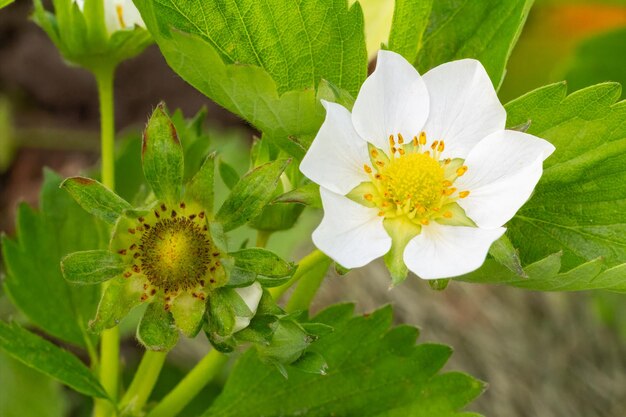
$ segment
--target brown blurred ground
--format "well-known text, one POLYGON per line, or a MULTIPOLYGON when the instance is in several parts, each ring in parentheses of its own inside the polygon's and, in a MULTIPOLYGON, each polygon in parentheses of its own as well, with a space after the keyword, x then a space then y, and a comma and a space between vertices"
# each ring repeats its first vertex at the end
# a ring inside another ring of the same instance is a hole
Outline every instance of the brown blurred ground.
MULTIPOLYGON (((412 277, 401 287, 388 292, 388 275, 379 263, 344 277, 330 277, 317 300, 316 309, 336 301, 354 300, 359 302, 359 310, 368 311, 390 301, 395 305, 398 321, 418 325, 423 329, 420 339, 449 344, 456 350, 447 369, 466 371, 490 383, 490 389, 471 408, 491 417, 620 417, 626 415, 626 349, 615 332, 601 324, 591 308, 587 294, 542 294, 501 287, 475 286, 453 282, 444 292, 434 292, 423 282, 412 277)), ((19 0, 0 14, 0 95, 6 95, 12 103, 17 131, 38 131, 38 135, 24 137, 30 146, 20 149, 9 171, 0 176, 0 230, 12 230, 14 204, 21 198, 35 204, 43 166, 49 166, 65 175, 74 174, 97 161, 98 112, 94 81, 88 73, 65 65, 44 33, 27 19, 31 1, 19 0), (36 144, 40 133, 54 130, 53 139, 36 144), (69 140, 70 132, 80 133, 69 140)), ((170 108, 181 107, 189 116, 206 104, 211 123, 224 126, 245 125, 235 117, 220 109, 177 77, 167 66, 156 48, 152 47, 141 56, 121 65, 116 82, 116 115, 118 129, 142 124, 154 105, 164 99, 170 108)), ((535 56, 551 56, 550 48, 562 48, 562 40, 571 49, 572 37, 578 33, 623 23, 623 16, 611 13, 588 19, 597 9, 585 12, 551 13, 545 20, 529 19, 529 28, 535 35, 521 40, 520 48, 535 56), (561 36, 554 42, 546 42, 538 30, 554 22, 553 34, 561 36)), ((532 62, 522 54, 511 60, 508 94, 515 94, 546 83, 545 74, 530 81, 524 76, 529 67, 538 68, 547 62, 532 62)), ((191 356, 203 354, 207 346, 199 339, 179 345, 171 358, 188 364, 191 356)))

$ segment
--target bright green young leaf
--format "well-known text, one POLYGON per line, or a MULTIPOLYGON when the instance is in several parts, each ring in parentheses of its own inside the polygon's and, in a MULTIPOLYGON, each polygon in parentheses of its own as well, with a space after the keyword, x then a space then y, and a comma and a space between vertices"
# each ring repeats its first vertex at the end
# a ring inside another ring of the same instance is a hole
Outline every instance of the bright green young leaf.
POLYGON ((251 171, 241 178, 241 179, 232 190, 230 195, 219 210, 216 216, 217 221, 223 223, 224 231, 229 231, 246 223, 260 214, 264 207, 271 199, 272 194, 281 175, 291 161, 288 159, 280 159, 260 166, 251 171))
POLYGON ((65 189, 78 203, 84 210, 100 218, 110 224, 114 224, 121 215, 127 210, 132 209, 131 205, 99 182, 89 178, 81 177, 74 177, 66 179, 61 185, 61 188, 65 189))
POLYGON ((416 62, 417 55, 421 48, 424 33, 426 29, 433 4, 433 0, 395 0, 395 6, 388 47, 391 50, 400 54, 410 62, 416 62))
POLYGON ((165 107, 162 102, 154 111, 149 120, 143 135, 142 152, 143 171, 147 180, 158 199, 171 203, 176 203, 180 201, 184 172, 184 160, 183 151, 174 125, 165 111, 165 107))
POLYGON ((62 276, 60 265, 61 258, 69 253, 89 249, 105 249, 108 242, 109 232, 104 223, 87 213, 63 190, 59 189, 61 179, 50 171, 45 171, 44 182, 40 199, 42 205, 39 213, 24 204, 19 207, 17 218, 17 237, 14 241, 5 236, 2 240, 3 256, 8 274, 4 283, 8 294, 17 307, 36 325, 50 334, 63 340, 78 345, 84 345, 87 322, 93 316, 100 292, 98 286, 76 286, 69 283, 62 276))
POLYGON ((9 324, 0 321, 0 348, 23 363, 41 372, 56 379, 77 391, 92 397, 107 398, 107 394, 96 378, 84 364, 75 356, 40 337, 24 329, 15 323, 9 324))
POLYGON ((434 0, 428 25, 424 35, 422 47, 415 62, 421 74, 442 63, 465 58, 479 59, 486 69, 494 85, 499 87, 503 79, 508 59, 521 31, 534 0, 485 0, 481 1, 471 0, 434 0))
POLYGON ((626 85, 626 55, 619 51, 626 51, 626 27, 586 39, 578 46, 565 74, 564 79, 568 81, 569 90, 574 91, 598 83, 609 81, 619 82, 623 85, 626 85))
POLYGON ((565 271, 602 256, 606 267, 613 267, 626 262, 626 156, 626 102, 615 103, 621 92, 619 84, 610 83, 600 84, 566 96, 566 84, 560 83, 538 89, 508 104, 508 125, 515 126, 530 120, 528 132, 548 140, 556 146, 556 151, 545 163, 543 175, 532 197, 508 225, 508 237, 519 252, 524 265, 563 250, 562 266, 565 271))
POLYGON ((4 417, 56 417, 67 415, 68 402, 61 385, 51 378, 29 367, 0 351, 0 388, 0 415, 4 417), (33 392, 38 393, 35 397, 33 392))
POLYGON ((315 99, 315 89, 321 79, 325 79, 355 95, 367 75, 367 60, 364 37, 362 12, 357 3, 348 9, 346 0, 324 0, 312 2, 288 3, 281 0, 258 2, 253 0, 197 3, 168 0, 137 0, 137 5, 148 28, 157 42, 168 63, 182 78, 222 106, 249 121, 292 155, 301 158, 323 119, 323 111, 315 99))
POLYGON ((322 337, 310 347, 309 351, 322 355, 328 366, 325 376, 289 369, 289 378, 285 379, 274 367, 262 363, 251 350, 239 359, 222 393, 204 415, 214 417, 292 416, 325 417, 333 415, 366 417, 399 416, 447 417, 468 415, 458 411, 482 392, 483 384, 470 376, 458 373, 439 373, 452 351, 444 345, 426 344, 415 345, 418 330, 408 326, 390 327, 392 320, 392 309, 387 307, 366 316, 352 317, 352 305, 340 305, 329 308, 315 317, 315 321, 332 326, 335 330, 322 337))
POLYGON ((61 262, 61 267, 64 278, 68 281, 77 284, 95 284, 106 281, 124 272, 127 265, 121 256, 106 250, 89 250, 72 253, 63 258, 61 262))

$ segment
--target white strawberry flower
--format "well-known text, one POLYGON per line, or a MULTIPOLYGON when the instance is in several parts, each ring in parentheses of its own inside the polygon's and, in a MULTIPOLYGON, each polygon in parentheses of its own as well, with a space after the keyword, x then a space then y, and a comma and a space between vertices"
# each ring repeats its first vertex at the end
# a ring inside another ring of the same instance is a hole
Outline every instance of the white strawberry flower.
MULTIPOLYGON (((104 14, 105 22, 109 35, 118 30, 133 29, 136 25, 145 28, 145 24, 142 19, 140 13, 131 0, 103 0, 104 6, 104 14)), ((81 11, 84 9, 85 0, 75 0, 81 11)))
POLYGON ((549 142, 529 134, 505 129, 506 113, 483 66, 477 60, 465 59, 440 65, 422 76, 401 55, 388 51, 379 51, 376 71, 363 84, 351 113, 338 103, 322 102, 327 111, 326 118, 299 169, 309 178, 319 184, 324 210, 323 220, 312 236, 316 246, 340 264, 349 268, 363 266, 383 255, 395 281, 403 280, 407 268, 423 279, 449 278, 471 272, 482 265, 492 243, 504 234, 504 226, 528 199, 542 174, 543 162, 555 149, 549 142))

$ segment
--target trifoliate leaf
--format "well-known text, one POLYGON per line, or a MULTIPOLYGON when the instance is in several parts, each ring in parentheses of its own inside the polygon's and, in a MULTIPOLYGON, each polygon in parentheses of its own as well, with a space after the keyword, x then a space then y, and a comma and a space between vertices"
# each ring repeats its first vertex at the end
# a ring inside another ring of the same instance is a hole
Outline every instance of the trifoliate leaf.
POLYGON ((184 171, 184 160, 183 151, 174 125, 166 113, 164 106, 161 102, 154 111, 149 120, 143 135, 142 152, 143 171, 147 181, 158 199, 172 204, 180 202, 184 171))
POLYGON ((415 63, 421 74, 442 63, 465 58, 474 58, 481 61, 495 86, 499 87, 503 79, 507 61, 521 31, 534 0, 486 0, 480 1, 434 0, 427 28, 423 38, 423 44, 415 63))
POLYGON ((110 224, 114 224, 121 215, 127 210, 132 209, 131 205, 99 182, 90 178, 80 177, 74 177, 66 179, 61 185, 61 188, 65 189, 78 203, 86 211, 100 218, 110 224))
POLYGON ((286 3, 281 0, 258 2, 254 0, 192 3, 169 0, 138 0, 136 4, 168 63, 183 79, 225 108, 241 116, 270 137, 282 148, 294 156, 301 158, 323 120, 323 110, 316 100, 315 89, 322 78, 326 79, 355 96, 367 74, 367 61, 361 8, 356 4, 349 9, 345 0, 328 0, 300 3, 286 3))
POLYGON ((78 286, 68 283, 62 276, 60 265, 61 258, 70 253, 82 250, 107 248, 109 233, 105 224, 84 211, 64 190, 58 189, 62 179, 50 171, 45 171, 44 182, 40 198, 41 209, 37 213, 24 204, 19 207, 17 218, 17 237, 15 241, 6 237, 2 237, 2 251, 8 275, 4 284, 8 294, 17 307, 37 326, 54 336, 71 343, 82 346, 85 342, 85 331, 89 319, 93 316, 100 294, 98 286, 78 286))
POLYGON ((367 417, 408 416, 448 417, 466 415, 458 411, 483 391, 483 384, 470 376, 458 373, 438 373, 451 354, 451 349, 443 345, 427 344, 415 345, 418 330, 408 326, 390 328, 393 313, 388 306, 369 315, 351 318, 352 306, 339 304, 324 311, 313 319, 334 327, 335 331, 321 338, 309 348, 310 352, 319 353, 326 361, 328 365, 327 375, 315 375, 297 371, 290 373, 287 380, 272 366, 261 362, 252 351, 248 351, 237 362, 223 391, 204 415, 213 417, 287 416, 325 417, 330 415, 367 417))
POLYGON ((216 220, 222 223, 225 231, 229 231, 246 223, 260 214, 264 207, 271 199, 272 194, 281 175, 291 160, 281 159, 263 165, 256 168, 245 175, 236 185, 232 190, 230 195, 219 210, 216 216, 216 220))
POLYGON ((96 378, 91 372, 77 357, 46 340, 28 331, 14 323, 10 324, 0 321, 0 348, 23 363, 43 373, 56 379, 77 391, 92 397, 108 398, 107 394, 96 378))

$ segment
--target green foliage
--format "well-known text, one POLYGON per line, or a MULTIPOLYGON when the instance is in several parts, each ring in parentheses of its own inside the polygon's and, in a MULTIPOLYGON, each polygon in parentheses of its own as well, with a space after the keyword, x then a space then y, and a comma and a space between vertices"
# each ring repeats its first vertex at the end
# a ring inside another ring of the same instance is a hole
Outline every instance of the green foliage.
POLYGON ((218 165, 218 169, 222 180, 228 188, 232 190, 232 188, 236 185, 240 178, 237 172, 231 165, 224 161, 225 160, 220 159, 218 165))
POLYGON ((423 35, 426 29, 433 4, 433 0, 395 0, 395 6, 388 47, 391 50, 400 54, 410 62, 416 62, 417 56, 422 46, 423 35))
POLYGON ((626 73, 623 68, 626 68, 626 58, 623 53, 617 52, 626 50, 626 28, 621 28, 616 30, 593 37, 583 41, 576 49, 574 56, 569 65, 564 78, 567 80, 569 88, 573 91, 598 83, 609 81, 619 82, 623 85, 626 85, 626 73))
POLYGON ((0 388, 0 415, 4 417, 58 417, 66 414, 66 402, 60 384, 47 376, 40 373, 5 354, 0 351, 0 388))
POLYGON ((171 313, 165 310, 162 305, 155 303, 151 303, 142 317, 137 330, 137 338, 143 346, 150 350, 159 351, 169 351, 178 343, 179 333, 176 327, 171 313))
POLYGON ((216 220, 223 223, 224 231, 228 231, 236 228, 246 223, 260 214, 264 207, 271 199, 272 194, 281 175, 291 161, 288 159, 280 159, 260 166, 251 171, 247 174, 236 184, 231 193, 218 212, 216 216, 216 220))
POLYGON ((315 90, 321 79, 326 79, 353 94, 357 92, 366 75, 367 66, 362 13, 358 4, 349 9, 345 0, 327 0, 303 3, 274 0, 267 2, 245 1, 241 2, 203 3, 138 0, 136 4, 141 12, 143 18, 169 64, 182 78, 222 106, 246 119, 293 156, 301 157, 320 125, 323 117, 321 106, 315 101, 315 90))
POLYGON ((465 58, 479 59, 486 69, 493 83, 497 88, 501 85, 504 75, 507 61, 523 27, 530 8, 534 0, 512 0, 508 1, 492 0, 477 1, 471 0, 434 0, 427 28, 423 38, 423 44, 416 61, 417 68, 423 73, 436 66, 449 61, 465 58))
POLYGON ((93 316, 99 295, 99 289, 94 286, 75 286, 64 280, 60 268, 60 259, 68 253, 87 249, 105 248, 108 240, 108 231, 104 223, 94 218, 79 207, 65 191, 58 189, 62 179, 50 171, 45 171, 44 182, 40 198, 41 204, 40 212, 35 212, 25 204, 19 206, 17 220, 17 237, 15 241, 6 237, 2 237, 2 251, 8 275, 4 284, 7 292, 14 303, 36 325, 50 334, 63 340, 81 346, 85 344, 85 331, 88 318, 93 316))
POLYGON ((15 1, 13 0, 0 0, 0 9, 1 9, 13 3, 15 1))
POLYGON ((215 168, 215 154, 212 154, 207 157, 197 173, 193 177, 187 186, 185 192, 185 197, 189 196, 194 200, 200 203, 207 211, 212 212, 214 204, 214 190, 215 168))
POLYGON ((184 172, 184 154, 174 125, 167 114, 163 102, 157 106, 149 120, 143 135, 142 152, 143 171, 148 183, 158 199, 163 200, 170 204, 176 204, 180 201, 184 172))
POLYGON ((288 203, 294 203, 306 205, 317 208, 321 208, 322 206, 319 189, 319 185, 312 183, 307 184, 276 197, 271 204, 288 203))
POLYGON ((110 224, 114 224, 121 215, 127 210, 133 208, 127 202, 100 183, 92 179, 83 177, 73 177, 63 181, 60 187, 66 190, 84 210, 96 216, 110 224))
POLYGON ((392 320, 392 308, 386 307, 366 316, 352 317, 353 305, 338 305, 330 308, 316 316, 315 320, 333 327, 336 331, 321 337, 308 351, 322 354, 328 366, 327 375, 316 375, 295 370, 289 372, 289 379, 285 379, 273 367, 263 364, 251 350, 239 359, 222 393, 204 415, 208 417, 275 415, 287 416, 306 415, 310 417, 335 415, 374 416, 427 416, 431 417, 468 415, 457 411, 482 392, 484 384, 466 375, 454 372, 438 373, 451 354, 451 349, 443 345, 427 344, 414 345, 419 330, 408 326, 390 327, 392 320))
POLYGON ((296 269, 295 265, 284 260, 274 253, 268 250, 260 248, 251 248, 229 253, 235 260, 235 266, 241 269, 251 272, 256 275, 256 279, 266 288, 280 285, 286 282, 292 276, 296 269))
POLYGON ((40 337, 24 329, 15 323, 9 324, 0 321, 0 348, 18 360, 31 367, 62 382, 77 391, 90 396, 100 398, 108 398, 107 394, 90 370, 75 356, 40 337))

